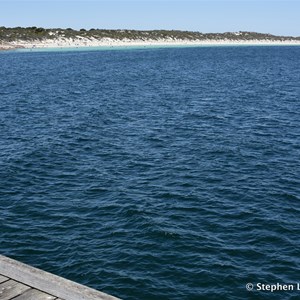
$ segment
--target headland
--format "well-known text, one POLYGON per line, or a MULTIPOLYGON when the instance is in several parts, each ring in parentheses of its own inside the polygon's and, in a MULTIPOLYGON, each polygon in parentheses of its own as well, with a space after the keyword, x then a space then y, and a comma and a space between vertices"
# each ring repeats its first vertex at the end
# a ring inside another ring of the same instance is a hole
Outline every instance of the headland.
POLYGON ((148 31, 132 30, 124 30, 84 29, 76 30, 69 28, 65 29, 57 28, 48 29, 35 27, 16 27, 12 28, 0 27, 0 50, 10 50, 20 48, 25 48, 29 49, 36 48, 96 47, 141 46, 160 46, 211 45, 300 45, 300 37, 284 36, 278 36, 270 34, 242 31, 236 32, 214 33, 205 33, 188 31, 168 30, 152 30, 148 31))

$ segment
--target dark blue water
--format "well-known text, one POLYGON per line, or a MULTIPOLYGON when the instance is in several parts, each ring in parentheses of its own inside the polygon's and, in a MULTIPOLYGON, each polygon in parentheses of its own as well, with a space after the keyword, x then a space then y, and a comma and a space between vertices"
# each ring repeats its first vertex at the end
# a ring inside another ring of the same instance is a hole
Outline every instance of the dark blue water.
POLYGON ((300 47, 204 47, 188 48, 82 52, 0 53, 0 253, 125 299, 299 299, 300 291, 246 292, 245 283, 295 283, 299 280, 300 250, 300 47))

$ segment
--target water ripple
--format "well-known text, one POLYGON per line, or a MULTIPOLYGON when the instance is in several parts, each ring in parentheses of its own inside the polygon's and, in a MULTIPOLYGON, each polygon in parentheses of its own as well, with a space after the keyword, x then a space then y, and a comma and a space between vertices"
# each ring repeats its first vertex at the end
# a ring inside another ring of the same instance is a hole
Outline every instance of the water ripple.
POLYGON ((269 299, 297 299, 296 293, 288 292, 273 295, 269 294, 247 293, 245 283, 295 283, 300 265, 299 239, 300 117, 300 70, 300 47, 197 47, 191 48, 86 52, 0 53, 0 195, 1 253, 125 299, 246 299, 250 297, 269 299))

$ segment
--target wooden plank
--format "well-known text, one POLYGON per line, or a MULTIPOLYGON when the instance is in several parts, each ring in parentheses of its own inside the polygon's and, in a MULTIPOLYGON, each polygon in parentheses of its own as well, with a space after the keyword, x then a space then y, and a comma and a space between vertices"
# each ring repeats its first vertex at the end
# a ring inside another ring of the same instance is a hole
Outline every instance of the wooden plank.
POLYGON ((0 274, 0 283, 5 282, 6 281, 10 279, 0 274))
POLYGON ((40 270, 4 256, 0 255, 0 273, 15 280, 23 283, 44 292, 66 300, 120 300, 117 298, 109 295, 82 285, 60 277, 50 273, 40 270))
POLYGON ((27 290, 31 288, 30 287, 20 283, 13 280, 9 280, 5 282, 0 284, 0 299, 3 300, 9 300, 21 294, 27 290))
MULTIPOLYGON (((14 300, 54 300, 56 297, 50 295, 42 292, 38 290, 34 289, 29 289, 31 290, 28 290, 22 294, 13 299, 14 300)), ((1 300, 1 296, 0 298, 1 300)))

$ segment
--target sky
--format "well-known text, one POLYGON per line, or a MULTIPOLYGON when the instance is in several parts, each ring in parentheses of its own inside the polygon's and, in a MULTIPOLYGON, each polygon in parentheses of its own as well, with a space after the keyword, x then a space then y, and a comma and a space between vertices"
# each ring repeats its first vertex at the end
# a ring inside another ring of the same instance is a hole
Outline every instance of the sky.
POLYGON ((152 30, 153 29, 185 30, 205 32, 221 32, 252 31, 282 35, 300 36, 300 0, 170 0, 109 0, 63 0, 37 0, 33 1, 23 0, 0 0, 0 26, 13 27, 19 26, 26 27, 34 26, 48 28, 68 28, 79 29, 83 28, 152 30))

